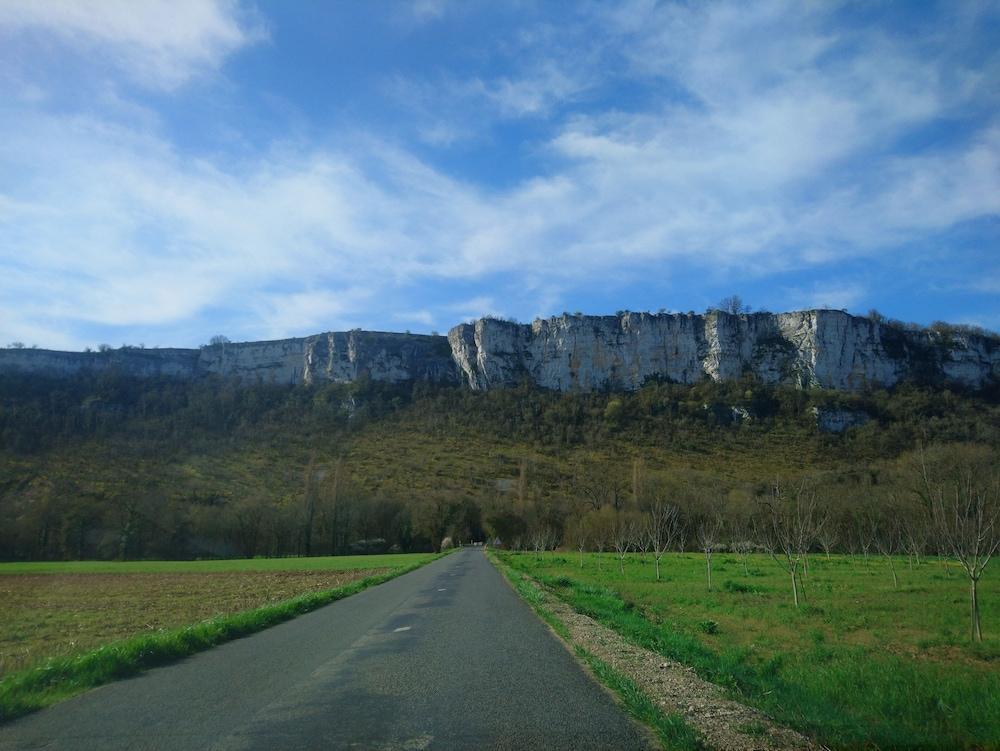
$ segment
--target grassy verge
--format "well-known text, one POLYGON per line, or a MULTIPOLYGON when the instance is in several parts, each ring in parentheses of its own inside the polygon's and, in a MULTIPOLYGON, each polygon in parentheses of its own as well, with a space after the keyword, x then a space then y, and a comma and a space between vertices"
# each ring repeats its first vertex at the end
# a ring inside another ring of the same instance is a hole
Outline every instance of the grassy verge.
MULTIPOLYGON (((970 649, 967 654, 952 647, 951 659, 936 660, 935 650, 914 655, 904 650, 901 635, 891 642, 893 617, 901 632, 908 620, 921 618, 899 607, 892 612, 872 608, 856 615, 870 622, 865 628, 876 638, 839 628, 840 619, 829 616, 834 604, 845 611, 839 618, 852 619, 851 607, 873 585, 858 572, 851 580, 858 594, 851 597, 825 592, 821 564, 811 576, 812 605, 795 612, 785 609, 767 576, 749 577, 744 588, 720 587, 710 592, 694 578, 704 575, 697 557, 678 556, 670 561, 668 578, 658 584, 644 580, 651 575, 634 560, 623 578, 609 559, 601 569, 590 558, 582 570, 576 560, 556 556, 504 555, 510 565, 547 585, 573 608, 622 634, 629 641, 694 668, 700 676, 726 688, 734 699, 758 707, 778 722, 795 728, 833 748, 887 749, 892 748, 1000 748, 1000 675, 981 665, 993 655, 992 649, 970 649), (790 632, 782 644, 741 643, 742 633, 753 630, 766 631, 767 627, 790 632)), ((921 580, 911 594, 911 609, 923 611, 922 619, 935 622, 937 604, 921 580)), ((922 577, 937 576, 936 567, 928 566, 922 577)), ((728 576, 743 568, 732 564, 728 576)), ((905 596, 876 592, 884 598, 905 596)), ((963 603, 942 603, 952 609, 963 603)))
POLYGON ((91 688, 171 662, 231 640, 262 630, 416 569, 435 557, 429 557, 426 561, 355 581, 341 587, 303 595, 275 604, 214 618, 184 627, 131 638, 103 646, 75 657, 53 659, 40 666, 9 675, 0 682, 0 723, 6 722, 91 688))
POLYGON ((492 554, 491 559, 515 590, 544 622, 550 626, 556 634, 571 646, 576 656, 589 667, 594 675, 617 695, 628 712, 635 718, 653 729, 667 751, 700 751, 705 748, 698 735, 680 715, 663 713, 639 688, 634 682, 580 646, 574 643, 567 628, 552 612, 547 609, 537 588, 527 577, 517 572, 492 554))

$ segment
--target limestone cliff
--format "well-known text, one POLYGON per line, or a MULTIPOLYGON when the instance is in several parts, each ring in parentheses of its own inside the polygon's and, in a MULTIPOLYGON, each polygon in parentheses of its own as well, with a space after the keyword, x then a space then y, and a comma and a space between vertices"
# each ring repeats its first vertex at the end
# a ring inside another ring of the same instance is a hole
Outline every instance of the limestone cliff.
POLYGON ((54 375, 69 375, 80 372, 113 370, 134 376, 195 378, 212 374, 258 382, 289 384, 353 381, 363 377, 392 382, 414 379, 457 384, 458 378, 445 337, 354 330, 349 332, 331 332, 309 337, 270 341, 218 344, 197 349, 144 349, 130 348, 92 353, 78 353, 28 349, 0 349, 0 372, 24 372, 54 375))
POLYGON ((456 327, 448 332, 453 354, 467 384, 477 390, 518 383, 523 380, 554 390, 635 390, 648 378, 664 378, 690 384, 706 376, 714 380, 734 379, 749 372, 765 383, 853 390, 869 385, 889 386, 911 377, 978 388, 1000 375, 1000 345, 993 339, 981 336, 905 330, 839 311, 813 310, 779 314, 763 313, 736 315, 713 311, 705 315, 629 313, 601 317, 564 315, 523 325, 489 318, 456 327))
POLYGON ((253 381, 289 384, 352 381, 364 377, 391 382, 418 380, 466 385, 478 391, 527 381, 552 390, 632 390, 651 377, 691 384, 706 377, 716 380, 734 379, 748 373, 765 383, 850 390, 871 386, 890 386, 909 378, 979 388, 1000 377, 1000 343, 994 338, 961 332, 904 329, 838 311, 811 310, 787 313, 729 314, 715 311, 704 315, 629 313, 612 316, 561 316, 522 324, 487 318, 454 327, 447 337, 361 331, 331 332, 303 338, 215 345, 196 349, 123 349, 97 353, 77 353, 27 349, 0 349, 0 371, 68 375, 83 371, 113 370, 134 376, 195 378, 213 374, 253 381))

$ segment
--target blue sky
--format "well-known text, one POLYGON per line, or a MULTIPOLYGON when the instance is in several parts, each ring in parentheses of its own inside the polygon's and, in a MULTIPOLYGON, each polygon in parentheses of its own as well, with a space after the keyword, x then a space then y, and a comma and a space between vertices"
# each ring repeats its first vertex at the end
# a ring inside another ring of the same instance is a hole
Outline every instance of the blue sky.
POLYGON ((565 311, 702 310, 726 295, 738 293, 754 308, 836 307, 927 323, 937 319, 1000 327, 1000 3, 957 2, 548 3, 417 0, 413 2, 239 2, 223 0, 0 1, 0 340, 74 349, 101 343, 194 346, 221 332, 236 340, 286 337, 355 327, 430 332, 488 313, 528 320, 565 311))

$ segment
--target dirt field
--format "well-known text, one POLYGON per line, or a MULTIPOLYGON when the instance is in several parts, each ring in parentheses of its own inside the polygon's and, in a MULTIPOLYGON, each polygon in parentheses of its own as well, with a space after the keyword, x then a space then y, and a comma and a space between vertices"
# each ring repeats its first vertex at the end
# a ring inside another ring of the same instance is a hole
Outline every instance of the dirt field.
POLYGON ((284 600, 304 593, 334 588, 358 579, 384 572, 387 568, 342 571, 261 571, 194 573, 61 574, 21 574, 0 576, 0 676, 38 663, 47 658, 79 652, 147 631, 181 626, 222 614, 230 613, 284 600))

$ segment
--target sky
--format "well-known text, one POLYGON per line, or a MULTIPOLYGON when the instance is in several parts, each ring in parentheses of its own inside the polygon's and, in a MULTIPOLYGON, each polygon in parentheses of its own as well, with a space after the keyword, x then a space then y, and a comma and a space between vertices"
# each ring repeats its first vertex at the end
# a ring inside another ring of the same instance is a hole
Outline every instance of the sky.
POLYGON ((17 341, 60 350, 99 345, 196 346, 221 333, 234 341, 281 338, 349 328, 442 333, 455 324, 489 313, 524 321, 568 312, 606 314, 621 310, 702 311, 735 293, 754 309, 840 308, 926 324, 936 320, 1000 327, 1000 2, 659 2, 632 0, 618 3, 449 0, 306 2, 231 0, 0 0, 0 345, 17 341))

